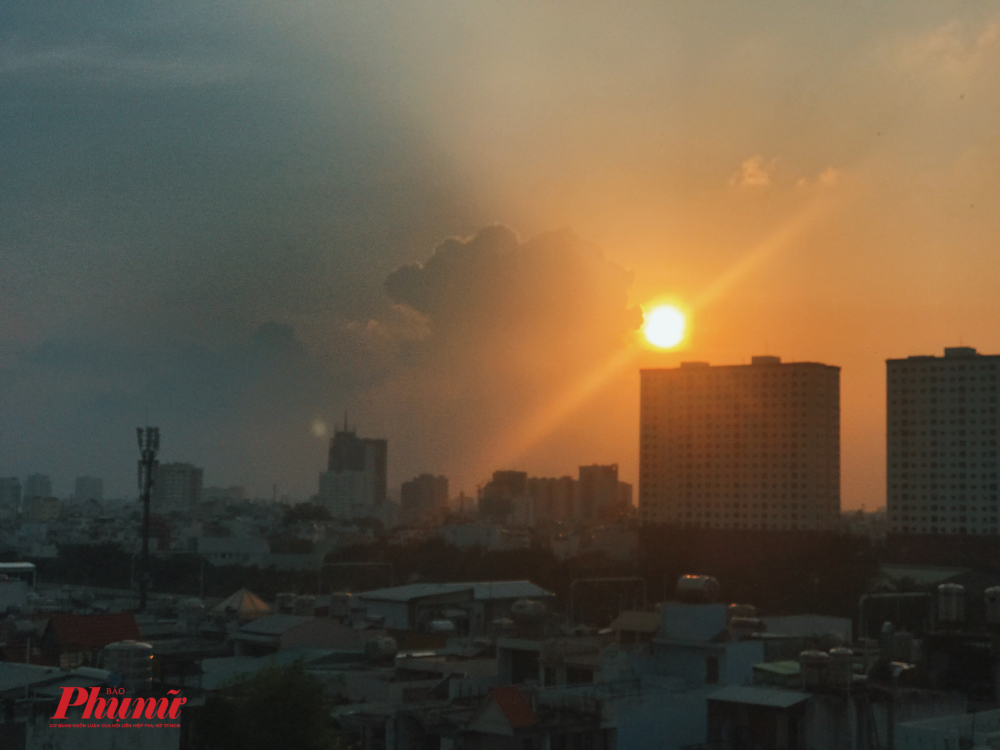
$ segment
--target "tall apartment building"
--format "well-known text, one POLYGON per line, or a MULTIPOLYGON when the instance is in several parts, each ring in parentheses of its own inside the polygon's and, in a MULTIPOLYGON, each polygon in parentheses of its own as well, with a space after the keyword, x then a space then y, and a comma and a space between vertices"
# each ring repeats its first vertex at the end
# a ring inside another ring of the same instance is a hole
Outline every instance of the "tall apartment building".
POLYGON ((569 476, 558 477, 529 477, 524 471, 494 471, 493 478, 480 491, 479 505, 481 515, 494 520, 533 526, 538 523, 565 522, 596 523, 606 517, 606 511, 631 505, 632 486, 618 480, 618 465, 612 464, 579 466, 579 480, 569 476))
POLYGON ((159 464, 155 473, 151 501, 155 509, 173 508, 180 509, 190 509, 197 505, 201 500, 203 477, 203 469, 187 463, 167 463, 159 464))
POLYGON ((753 357, 751 365, 715 366, 698 362, 682 363, 679 368, 641 370, 639 509, 643 523, 731 529, 816 530, 826 528, 840 516, 839 368, 817 363, 782 363, 778 357, 753 357))
POLYGON ((17 509, 21 506, 22 489, 20 481, 17 477, 0 477, 0 507, 11 507, 17 509))
POLYGON ((324 504, 335 518, 351 518, 378 517, 386 504, 387 494, 387 440, 381 439, 359 438, 354 430, 349 431, 345 425, 344 430, 336 430, 330 443, 327 471, 320 474, 318 500, 324 504))
POLYGON ((507 470, 494 471, 490 481, 479 490, 479 511, 482 516, 498 521, 505 520, 510 513, 514 499, 527 496, 527 485, 528 477, 526 472, 507 470))
POLYGON ((407 482, 402 483, 400 496, 401 504, 400 511, 404 519, 410 523, 427 519, 436 512, 447 510, 449 501, 448 480, 446 476, 435 476, 428 474, 422 474, 407 482))
POLYGON ((917 356, 887 361, 887 508, 891 534, 998 534, 997 450, 997 390, 1000 355, 980 355, 971 347, 945 348, 943 357, 917 356))

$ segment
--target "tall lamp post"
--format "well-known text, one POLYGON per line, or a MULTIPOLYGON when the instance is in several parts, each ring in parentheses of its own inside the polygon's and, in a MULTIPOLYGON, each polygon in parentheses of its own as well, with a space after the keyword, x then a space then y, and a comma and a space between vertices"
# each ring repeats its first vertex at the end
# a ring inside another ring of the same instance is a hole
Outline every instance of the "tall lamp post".
POLYGON ((142 544, 140 562, 139 591, 139 612, 145 612, 147 604, 147 598, 150 512, 150 503, 151 493, 154 482, 154 476, 158 463, 155 458, 159 447, 159 428, 147 426, 145 429, 137 427, 137 437, 141 455, 138 465, 138 484, 143 506, 142 529, 142 544))

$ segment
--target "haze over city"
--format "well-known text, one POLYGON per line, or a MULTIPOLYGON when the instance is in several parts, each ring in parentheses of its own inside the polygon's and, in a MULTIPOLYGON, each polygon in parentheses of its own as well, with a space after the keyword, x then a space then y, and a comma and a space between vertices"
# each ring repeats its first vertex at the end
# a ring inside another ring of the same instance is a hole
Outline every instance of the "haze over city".
POLYGON ((312 495, 335 423, 347 418, 364 434, 388 439, 390 487, 422 471, 448 475, 453 490, 471 493, 497 469, 519 469, 538 476, 573 474, 581 463, 619 463, 622 480, 637 481, 639 367, 672 367, 689 360, 738 365, 759 354, 840 366, 842 507, 871 509, 885 504, 885 360, 965 345, 999 353, 997 275, 1000 16, 986 3, 870 5, 845 14, 835 3, 785 4, 476 5, 455 3, 339 6, 316 2, 206 5, 183 1, 128 8, 13 2, 0 7, 0 260, 0 474, 51 473, 59 495, 81 474, 105 477, 107 496, 134 496, 136 425, 159 424, 162 459, 204 465, 206 484, 245 484, 254 495, 312 495), (636 343, 643 309, 668 301, 688 312, 688 334, 676 350, 655 351, 636 343))

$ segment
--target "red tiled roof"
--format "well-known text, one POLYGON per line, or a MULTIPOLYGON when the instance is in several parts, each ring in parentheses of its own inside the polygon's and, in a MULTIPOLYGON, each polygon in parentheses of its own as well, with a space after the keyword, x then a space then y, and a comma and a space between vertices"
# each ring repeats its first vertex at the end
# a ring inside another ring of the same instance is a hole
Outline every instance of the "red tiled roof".
POLYGON ((514 729, 530 727, 537 723, 537 718, 525 699, 515 686, 505 686, 491 689, 490 695, 500 708, 514 729))
POLYGON ((126 640, 141 640, 142 636, 131 613, 109 613, 92 615, 52 615, 48 626, 55 631, 61 650, 69 648, 87 651, 99 649, 111 643, 126 640))

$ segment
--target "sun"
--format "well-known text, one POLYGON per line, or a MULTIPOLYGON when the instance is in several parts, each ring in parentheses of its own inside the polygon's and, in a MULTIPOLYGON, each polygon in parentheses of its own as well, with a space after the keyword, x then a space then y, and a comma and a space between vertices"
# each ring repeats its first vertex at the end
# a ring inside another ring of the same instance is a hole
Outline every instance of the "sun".
POLYGON ((669 349, 678 345, 684 338, 686 327, 686 316, 680 309, 671 305, 662 305, 652 309, 646 314, 642 330, 647 341, 654 346, 661 349, 669 349))

